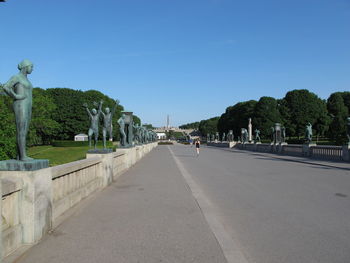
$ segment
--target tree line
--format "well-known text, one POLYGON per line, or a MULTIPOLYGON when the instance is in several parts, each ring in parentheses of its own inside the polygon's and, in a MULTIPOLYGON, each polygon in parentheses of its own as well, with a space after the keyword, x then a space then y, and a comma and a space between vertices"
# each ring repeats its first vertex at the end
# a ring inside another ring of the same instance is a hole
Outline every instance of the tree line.
MULTIPOLYGON (((90 109, 94 107, 93 102, 98 102, 103 100, 103 109, 106 107, 113 108, 116 100, 98 91, 94 90, 83 91, 66 88, 48 88, 50 89, 33 88, 33 95, 32 119, 30 125, 27 142, 28 146, 49 144, 54 140, 73 140, 75 135, 82 133, 87 133, 90 123, 89 118, 82 103, 87 103, 90 109)), ((5 96, 0 96, 0 117, 1 121, 0 128, 0 160, 6 159, 15 158, 16 154, 16 128, 12 106, 13 100, 5 96)), ((118 105, 115 113, 113 117, 113 131, 115 140, 119 139, 118 125, 117 121, 120 117, 121 113, 124 109, 122 105, 118 105)), ((134 123, 142 123, 137 116, 134 116, 134 123)))
POLYGON ((300 138, 304 136, 305 125, 309 122, 312 124, 315 137, 327 137, 333 142, 337 144, 343 144, 346 140, 346 134, 347 118, 350 112, 350 92, 336 92, 331 94, 327 100, 323 100, 313 93, 305 89, 288 91, 283 99, 276 99, 272 97, 261 97, 258 101, 252 100, 236 103, 235 105, 227 107, 225 112, 220 116, 199 122, 198 128, 204 137, 208 133, 213 133, 218 132, 221 134, 232 129, 235 136, 239 136, 242 128, 247 127, 249 118, 252 118, 253 128, 261 130, 261 138, 270 138, 270 128, 276 123, 281 123, 286 129, 287 136, 300 138))

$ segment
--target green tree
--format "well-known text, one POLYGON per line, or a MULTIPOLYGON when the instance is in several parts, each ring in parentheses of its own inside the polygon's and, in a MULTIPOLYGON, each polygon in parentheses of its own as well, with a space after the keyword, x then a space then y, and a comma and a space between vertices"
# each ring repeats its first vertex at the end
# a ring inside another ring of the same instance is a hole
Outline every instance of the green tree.
POLYGON ((279 105, 277 100, 271 97, 261 97, 259 101, 256 103, 254 111, 254 117, 252 121, 254 125, 254 129, 256 128, 260 130, 261 132, 261 137, 265 137, 269 136, 271 127, 273 127, 275 123, 283 123, 281 114, 279 110, 279 105))
POLYGON ((0 96, 0 121, 1 119, 0 126, 0 160, 12 159, 16 158, 17 153, 16 146, 16 127, 15 125, 14 114, 12 110, 12 104, 13 102, 11 98, 3 96, 0 96))
POLYGON ((348 115, 348 110, 344 103, 344 100, 340 93, 335 93, 331 94, 327 101, 327 106, 328 110, 332 117, 332 120, 329 127, 329 131, 328 133, 329 137, 333 140, 338 144, 342 144, 345 143, 346 139, 346 119, 348 115))
POLYGON ((219 130, 217 129, 219 117, 214 117, 206 120, 203 120, 199 122, 199 130, 202 135, 205 136, 209 133, 212 134, 214 134, 219 130))
POLYGON ((192 122, 194 123, 190 123, 179 126, 180 129, 196 129, 196 131, 199 127, 199 122, 192 122))
POLYGON ((57 107, 52 98, 46 94, 45 90, 38 88, 33 88, 33 97, 32 118, 30 126, 28 141, 29 146, 34 145, 49 144, 52 140, 58 133, 60 129, 60 125, 54 120, 53 121, 53 116, 55 112, 57 107))
MULTIPOLYGON (((316 94, 312 93, 305 89, 297 90, 289 91, 283 99, 284 110, 288 112, 284 114, 290 118, 286 122, 288 126, 286 128, 290 131, 292 136, 299 136, 304 135, 305 125, 309 122, 313 125, 317 124, 320 125, 327 122, 325 122, 324 118, 327 113, 326 109, 324 106, 326 102, 319 98, 316 94)), ((322 128, 324 131, 327 127, 322 128)), ((320 133, 318 130, 316 133, 320 133)))
POLYGON ((257 102, 258 101, 253 100, 241 102, 227 108, 225 112, 220 118, 218 122, 218 129, 221 135, 224 131, 226 134, 229 130, 233 130, 234 135, 237 136, 241 134, 241 128, 247 128, 248 124, 248 119, 251 118, 253 119, 255 117, 254 113, 257 102))

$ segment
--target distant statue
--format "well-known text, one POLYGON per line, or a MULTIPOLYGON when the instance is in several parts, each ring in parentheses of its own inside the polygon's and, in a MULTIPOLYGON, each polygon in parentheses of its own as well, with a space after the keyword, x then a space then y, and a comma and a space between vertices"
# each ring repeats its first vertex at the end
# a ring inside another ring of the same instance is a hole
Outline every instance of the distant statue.
POLYGON ((260 134, 260 130, 259 129, 255 129, 254 133, 255 131, 255 142, 261 142, 260 134))
POLYGON ((348 117, 347 120, 347 132, 348 144, 350 144, 350 117, 348 117))
POLYGON ((310 122, 306 124, 305 131, 305 139, 306 143, 311 143, 312 141, 312 126, 310 122))
POLYGON ((94 106, 97 107, 98 105, 98 111, 94 108, 90 111, 88 108, 87 102, 82 105, 85 107, 90 119, 90 127, 88 131, 89 143, 89 147, 91 147, 91 138, 93 134, 94 136, 94 147, 96 150, 99 132, 99 121, 100 115, 102 111, 102 107, 103 101, 99 101, 101 102, 98 104, 95 102, 94 101, 94 106))
POLYGON ((15 116, 16 128, 17 156, 17 160, 24 161, 28 161, 34 159, 27 156, 26 151, 26 139, 28 132, 31 119, 32 111, 32 93, 33 87, 30 81, 28 80, 27 75, 32 73, 33 69, 33 64, 28 60, 24 60, 17 66, 20 72, 16 75, 12 76, 9 81, 2 86, 2 90, 0 92, 1 95, 7 95, 14 99, 13 104, 13 108, 15 116))
POLYGON ((216 132, 215 136, 215 140, 218 141, 220 140, 219 136, 219 132, 216 132))
POLYGON ((103 119, 104 126, 103 127, 103 145, 106 150, 106 138, 108 133, 108 135, 110 140, 113 140, 113 132, 112 119, 117 107, 119 103, 119 99, 114 102, 116 103, 111 112, 109 107, 106 107, 105 109, 106 113, 105 114, 102 110, 101 112, 103 119))
POLYGON ((231 130, 229 130, 229 132, 227 136, 227 140, 230 142, 232 142, 234 138, 233 137, 233 131, 231 130))
POLYGON ((141 135, 140 131, 140 127, 138 123, 134 124, 133 123, 134 134, 133 132, 134 136, 134 139, 136 144, 140 144, 141 142, 141 138, 140 140, 141 135))
POLYGON ((118 122, 119 126, 120 138, 120 145, 125 147, 127 143, 126 139, 125 126, 125 121, 126 115, 123 113, 120 118, 119 118, 117 122, 118 122))
POLYGON ((275 143, 276 139, 275 138, 275 128, 273 127, 270 128, 271 136, 271 142, 274 143, 275 143))
POLYGON ((210 142, 210 134, 208 132, 207 137, 207 142, 210 142))
POLYGON ((248 132, 246 128, 241 128, 241 131, 242 143, 246 143, 248 140, 248 132))
POLYGON ((223 143, 226 139, 226 135, 225 132, 223 132, 222 137, 222 141, 223 143))
POLYGON ((281 128, 281 135, 282 143, 284 143, 286 139, 286 129, 283 125, 281 128))
POLYGON ((211 141, 215 141, 215 135, 213 133, 211 136, 211 141))

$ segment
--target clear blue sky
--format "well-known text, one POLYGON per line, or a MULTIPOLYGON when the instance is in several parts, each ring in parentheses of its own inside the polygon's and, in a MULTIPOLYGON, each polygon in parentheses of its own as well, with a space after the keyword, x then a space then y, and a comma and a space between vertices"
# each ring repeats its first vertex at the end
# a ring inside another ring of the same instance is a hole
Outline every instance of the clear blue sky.
POLYGON ((65 87, 84 90, 95 89, 121 101, 126 109, 134 111, 144 122, 159 126, 165 125, 167 113, 173 126, 221 115, 228 106, 240 101, 269 96, 281 99, 288 90, 306 88, 326 99, 331 92, 349 90, 350 86, 350 0, 344 0, 175 0, 60 0, 8 0, 0 5, 1 28, 0 61, 0 82, 4 82, 17 71, 16 64, 24 58, 32 60, 35 66, 30 78, 33 84, 42 88, 65 87))

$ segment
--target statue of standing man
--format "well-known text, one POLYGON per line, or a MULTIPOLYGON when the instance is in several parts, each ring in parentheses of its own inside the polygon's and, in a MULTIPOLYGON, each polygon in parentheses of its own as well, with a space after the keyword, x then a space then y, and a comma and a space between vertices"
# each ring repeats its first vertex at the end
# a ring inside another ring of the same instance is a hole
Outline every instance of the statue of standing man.
POLYGON ((112 140, 113 138, 113 132, 112 119, 117 107, 119 104, 119 100, 116 100, 115 103, 116 103, 111 111, 109 107, 106 107, 105 109, 106 113, 105 114, 102 110, 101 112, 103 119, 104 126, 103 127, 103 146, 105 150, 106 148, 106 140, 107 134, 109 135, 109 139, 112 140))
POLYGON ((103 102, 102 99, 98 105, 95 101, 94 104, 95 107, 99 106, 98 107, 98 111, 94 108, 90 111, 88 108, 88 107, 87 103, 83 104, 84 108, 85 107, 88 114, 90 118, 91 123, 90 126, 88 133, 89 143, 89 147, 91 147, 91 138, 93 134, 94 136, 94 148, 95 150, 97 146, 99 127, 99 121, 100 115, 102 111, 102 106, 103 102))
POLYGON ((33 69, 33 65, 30 61, 25 59, 17 66, 20 72, 16 75, 12 76, 8 82, 3 85, 3 91, 5 91, 1 93, 7 95, 14 99, 13 108, 15 116, 16 127, 17 155, 17 160, 24 161, 28 161, 33 159, 28 157, 26 153, 26 139, 28 132, 31 119, 32 109, 32 93, 33 87, 30 81, 28 80, 27 75, 32 73, 33 69))
POLYGON ((119 126, 120 136, 120 145, 125 147, 127 143, 126 141, 125 124, 125 117, 126 117, 124 113, 123 113, 120 118, 119 118, 117 122, 118 122, 119 126))

